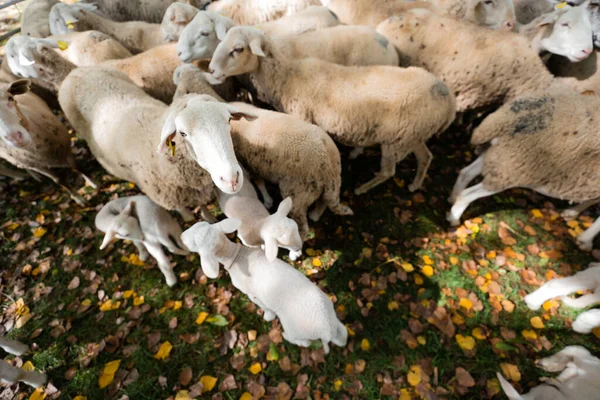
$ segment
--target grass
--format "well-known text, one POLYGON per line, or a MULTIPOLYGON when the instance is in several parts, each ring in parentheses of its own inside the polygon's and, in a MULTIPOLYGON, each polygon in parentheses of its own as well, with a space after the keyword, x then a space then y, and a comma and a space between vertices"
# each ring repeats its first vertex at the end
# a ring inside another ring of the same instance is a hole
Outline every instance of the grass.
MULTIPOLYGON (((104 252, 98 250, 102 237, 93 224, 96 210, 110 198, 137 193, 133 187, 108 176, 95 162, 83 143, 75 143, 79 161, 103 186, 99 192, 81 188, 91 206, 82 209, 73 204, 63 192, 46 182, 10 182, 0 194, 0 221, 3 225, 0 255, 6 266, 1 273, 5 324, 15 318, 8 306, 21 297, 34 317, 19 329, 12 329, 7 335, 36 346, 33 355, 24 357, 46 373, 60 393, 48 397, 70 399, 82 394, 90 400, 110 398, 151 399, 173 398, 205 375, 219 378, 216 386, 200 398, 238 399, 245 392, 270 395, 288 399, 286 384, 298 398, 353 398, 370 399, 426 396, 432 392, 443 398, 481 399, 494 397, 494 380, 501 363, 517 364, 521 373, 520 388, 525 389, 546 374, 535 367, 533 361, 570 344, 582 344, 597 354, 600 348, 598 337, 574 334, 567 326, 578 313, 563 307, 545 312, 530 312, 521 297, 534 289, 520 275, 522 268, 532 269, 543 282, 548 271, 562 272, 586 267, 593 257, 578 250, 564 220, 552 216, 565 204, 519 189, 476 202, 464 214, 480 230, 460 236, 467 229, 451 230, 445 221, 448 195, 460 168, 473 160, 466 135, 454 131, 430 142, 435 157, 422 193, 412 194, 405 188, 414 175, 415 160, 411 157, 399 164, 396 177, 365 196, 353 196, 352 189, 371 178, 378 169, 378 151, 370 151, 356 161, 344 160, 342 199, 354 209, 355 217, 341 218, 328 213, 314 227, 314 237, 304 246, 309 255, 294 264, 334 297, 339 314, 354 333, 345 349, 334 347, 322 363, 319 343, 306 350, 278 341, 279 323, 264 323, 257 309, 231 286, 226 274, 211 282, 197 272, 200 266, 198 256, 172 257, 181 281, 173 288, 168 288, 153 261, 138 267, 124 260, 136 249, 120 241, 104 252), (463 351, 454 340, 427 321, 425 310, 443 307, 454 320, 455 333, 470 335, 477 326, 488 334, 472 351, 463 351), (488 294, 481 291, 475 278, 495 275, 503 299, 514 303, 514 311, 495 311, 488 294), (101 298, 117 298, 127 290, 135 290, 148 309, 137 318, 131 315, 132 299, 122 299, 118 310, 100 312, 101 298), (97 382, 106 362, 123 360, 112 386, 101 390, 97 382), (168 341, 174 346, 167 360, 154 359, 157 346, 147 346, 152 335, 159 332, 161 342, 168 341), (538 340, 526 340, 520 332, 531 328, 529 318, 546 314, 538 340), (227 327, 194 322, 201 311, 227 317, 227 327), (469 389, 458 385, 455 374, 457 366, 468 370, 476 383, 469 389), (481 311, 460 308, 458 294, 468 293, 481 303, 481 311), (543 253, 557 247, 561 254, 557 260, 530 253, 528 246, 536 244, 543 253), (421 365, 421 383, 414 388, 406 378, 412 365, 421 365), (524 261, 507 256, 510 268, 489 253, 504 254, 508 249, 525 256, 524 261), (498 235, 502 222, 517 242, 507 247, 498 235), (193 370, 191 384, 181 385, 179 375, 186 366, 193 370), (433 276, 423 275, 424 255, 433 259, 433 276), (237 387, 220 392, 219 386, 231 374, 237 387), (232 349, 222 346, 233 330, 238 336, 232 349), (125 375, 135 368, 140 377, 124 386, 125 375), (492 340, 501 339, 505 355, 494 353, 492 340), (180 301, 185 305, 177 310, 163 309, 169 301, 180 301), (95 356, 90 356, 90 347, 104 342, 106 347, 95 356), (411 263, 415 269, 403 279, 402 263, 411 263), (262 371, 255 376, 248 369, 255 362, 261 363, 262 371), (463 267, 463 261, 476 263, 472 276, 463 267), (532 218, 531 209, 543 209, 544 219, 532 218), (421 341, 412 349, 405 332, 421 341), (48 231, 39 238, 32 234, 39 225, 48 231), (76 275, 81 283, 75 290, 67 287, 76 275), (34 274, 38 266, 50 265, 47 271, 34 274), (185 342, 186 336, 198 335, 194 343, 185 342), (87 299, 91 303, 87 310, 78 310, 87 299), (525 232, 525 224, 533 228, 535 235, 525 232), (552 347, 544 349, 542 335, 552 347), (316 258, 323 266, 314 267, 316 258), (389 308, 394 301, 399 309, 389 308)), ((17 398, 27 398, 32 391, 22 386, 17 398)), ((579 218, 582 224, 592 219, 586 216, 579 218)))

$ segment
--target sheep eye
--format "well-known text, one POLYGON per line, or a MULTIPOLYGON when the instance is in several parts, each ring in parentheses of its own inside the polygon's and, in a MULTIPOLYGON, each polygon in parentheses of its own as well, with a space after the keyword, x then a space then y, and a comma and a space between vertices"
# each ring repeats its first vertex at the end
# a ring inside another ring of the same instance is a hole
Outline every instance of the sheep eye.
POLYGON ((186 137, 187 135, 188 134, 184 132, 180 132, 180 134, 182 137, 186 137))
POLYGON ((207 37, 208 35, 209 37, 210 32, 201 32, 201 36, 207 37))
POLYGON ((485 0, 484 3, 484 4, 488 5, 492 5, 493 3, 493 1, 489 0, 485 0))
POLYGON ((15 100, 13 96, 11 95, 8 96, 8 101, 10 102, 14 102, 15 100))
POLYGON ((565 27, 569 27, 569 23, 562 23, 561 26, 565 27))

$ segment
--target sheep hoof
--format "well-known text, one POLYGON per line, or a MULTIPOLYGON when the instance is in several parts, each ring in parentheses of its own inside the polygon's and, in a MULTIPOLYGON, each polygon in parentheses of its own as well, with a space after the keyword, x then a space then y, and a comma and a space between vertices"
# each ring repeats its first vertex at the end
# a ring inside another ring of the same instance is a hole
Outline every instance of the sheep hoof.
POLYGON ((348 206, 340 205, 339 211, 338 215, 345 216, 353 216, 354 214, 353 210, 349 207, 348 206))
POLYGON ((289 259, 292 261, 296 261, 302 254, 302 250, 298 250, 300 251, 290 251, 289 254, 289 259))
POLYGON ((452 195, 448 197, 448 202, 452 205, 456 202, 457 196, 453 195, 452 195))
POLYGON ((265 321, 269 322, 275 319, 276 317, 276 315, 271 311, 265 311, 263 317, 265 321))
POLYGON ((409 185, 408 188, 410 192, 414 192, 420 189, 421 187, 421 185, 419 184, 415 184, 413 183, 409 185))
POLYGON ((321 214, 316 212, 317 211, 313 210, 309 212, 308 216, 310 220, 314 222, 318 222, 320 220, 321 214))
POLYGON ((170 277, 168 277, 166 278, 166 282, 169 287, 174 287, 177 282, 177 278, 174 276, 170 277))
POLYGON ((273 206, 273 199, 271 198, 265 198, 263 202, 264 206, 268 209, 271 209, 273 206))
POLYGON ((139 256, 140 261, 144 262, 148 260, 149 256, 149 253, 140 253, 139 256))
POLYGON ((364 185, 354 190, 354 193, 357 195, 361 195, 367 193, 368 190, 364 185))
POLYGON ((454 217, 451 213, 448 213, 446 218, 450 225, 454 227, 459 226, 460 224, 460 220, 455 218, 454 217))
POLYGON ((360 147, 352 150, 349 154, 349 159, 352 160, 353 160, 359 157, 364 152, 364 148, 360 147))
POLYGON ((580 213, 573 209, 567 209, 562 211, 561 216, 563 219, 567 221, 577 218, 579 214, 580 213))
POLYGON ((591 241, 578 240, 578 244, 579 248, 583 251, 587 251, 588 252, 592 250, 593 246, 593 242, 590 240, 591 241))

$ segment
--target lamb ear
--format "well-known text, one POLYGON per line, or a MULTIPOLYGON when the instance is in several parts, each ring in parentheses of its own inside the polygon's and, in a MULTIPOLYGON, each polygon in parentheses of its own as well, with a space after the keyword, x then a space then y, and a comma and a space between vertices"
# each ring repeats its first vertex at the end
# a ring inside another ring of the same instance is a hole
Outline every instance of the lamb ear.
POLYGON ((258 116, 251 113, 242 112, 234 106, 227 104, 226 103, 226 107, 229 112, 230 113, 233 120, 239 120, 243 118, 249 121, 253 121, 257 119, 259 117, 258 116))
POLYGON ((35 60, 26 56, 23 51, 19 51, 18 57, 18 61, 21 66, 31 66, 31 65, 35 64, 35 60))
POLYGON ((290 212, 293 206, 293 202, 291 196, 287 196, 279 205, 276 213, 282 217, 286 217, 290 212))
POLYGON ((238 219, 232 218, 228 218, 224 220, 213 225, 219 228, 220 230, 226 234, 232 233, 236 231, 240 226, 242 222, 238 219))
POLYGON ((566 9, 561 9, 559 10, 555 10, 540 17, 536 24, 536 27, 540 27, 548 25, 554 24, 559 17, 566 11, 566 9))
POLYGON ((257 33, 255 37, 250 40, 249 45, 249 46, 251 53, 260 57, 267 57, 262 48, 263 42, 263 40, 262 33, 257 33))
POLYGON ((103 250, 109 245, 111 241, 115 239, 116 235, 116 231, 111 227, 108 228, 107 232, 106 232, 102 243, 99 249, 103 250))
POLYGON ((265 241, 265 253, 266 257, 269 262, 273 262, 277 257, 278 253, 278 246, 274 237, 268 237, 265 241))
POLYGON ((204 255, 201 254, 201 266, 204 273, 208 278, 212 279, 216 279, 219 274, 219 263, 217 259, 212 256, 204 255))
POLYGON ((27 79, 22 79, 24 80, 17 80, 11 83, 8 89, 8 91, 12 96, 24 94, 30 91, 31 81, 27 79))
POLYGON ((121 212, 120 214, 124 216, 129 216, 136 217, 136 202, 132 200, 126 206, 121 212))
POLYGON ((502 388, 509 400, 520 400, 524 399, 522 397, 510 383, 504 378, 502 374, 498 372, 497 377, 500 383, 502 388))
POLYGON ((176 105, 172 104, 166 118, 162 129, 161 134, 160 142, 158 146, 157 151, 159 153, 163 152, 167 146, 167 143, 173 139, 176 134, 177 130, 176 125, 176 118, 179 113, 187 107, 187 102, 182 102, 176 105))
POLYGON ((215 32, 217 37, 219 41, 223 41, 225 38, 229 29, 230 29, 235 25, 231 19, 227 18, 219 15, 216 19, 215 22, 215 32))

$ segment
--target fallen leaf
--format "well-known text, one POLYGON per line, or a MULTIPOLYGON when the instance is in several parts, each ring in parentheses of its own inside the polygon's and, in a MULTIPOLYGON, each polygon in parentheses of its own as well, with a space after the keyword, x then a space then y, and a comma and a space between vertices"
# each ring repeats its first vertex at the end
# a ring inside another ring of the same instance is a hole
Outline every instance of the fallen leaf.
POLYGON ((29 398, 29 400, 44 400, 46 397, 47 396, 43 387, 39 387, 33 392, 29 398))
POLYGON ((423 275, 424 275, 427 277, 432 277, 434 274, 434 270, 431 265, 427 265, 423 267, 421 271, 423 275))
POLYGON ((121 360, 115 360, 105 364, 102 374, 100 375, 98 384, 101 389, 109 386, 113 382, 115 375, 119 368, 121 360))
POLYGON ((176 400, 192 400, 188 391, 186 390, 181 390, 176 394, 175 399, 176 400))
POLYGON ((466 298, 461 298, 459 304, 459 306, 467 310, 468 312, 473 306, 473 302, 466 298))
POLYGON ((253 395, 248 392, 244 392, 240 397, 240 399, 238 400, 253 400, 253 395))
POLYGON ((406 272, 410 272, 414 271, 414 268, 412 264, 408 263, 402 263, 401 265, 402 269, 406 272))
POLYGON ((422 378, 422 371, 420 366, 418 365, 414 365, 412 366, 411 366, 409 371, 407 375, 407 379, 408 383, 412 386, 416 386, 421 382, 422 378))
POLYGON ((535 331, 531 330, 522 330, 521 335, 527 340, 536 340, 538 337, 537 333, 535 331))
POLYGON ((475 347, 475 341, 473 337, 469 336, 464 336, 460 334, 456 334, 455 338, 458 344, 462 349, 467 350, 473 350, 475 347))
POLYGON ((203 311, 199 313, 195 322, 196 322, 196 324, 200 325, 205 321, 209 314, 208 313, 203 311))
POLYGON ((473 378, 468 371, 461 367, 457 367, 455 371, 456 378, 458 383, 462 386, 467 387, 471 387, 475 386, 475 382, 473 378))
POLYGON ((542 320, 539 316, 535 316, 530 319, 531 326, 536 329, 542 329, 544 328, 544 324, 542 320))
POLYGON ((202 393, 206 393, 212 391, 216 384, 218 380, 216 377, 208 376, 202 376, 200 379, 200 383, 202 383, 203 387, 202 393))
POLYGON ((255 375, 261 372, 262 371, 262 367, 260 363, 256 362, 249 367, 249 371, 253 374, 255 375))
POLYGON ((506 378, 511 380, 516 383, 518 383, 521 379, 521 374, 517 366, 513 364, 507 363, 501 363, 500 366, 502 373, 506 378))
POLYGON ((169 341, 164 341, 161 345, 158 351, 154 356, 155 359, 162 360, 168 358, 172 349, 172 346, 169 341))
POLYGON ((367 351, 369 350, 371 346, 370 347, 370 342, 366 339, 362 339, 360 346, 363 351, 367 351))
POLYGON ((47 229, 46 229, 42 227, 37 227, 33 232, 33 236, 37 238, 41 238, 43 236, 47 233, 47 229))

